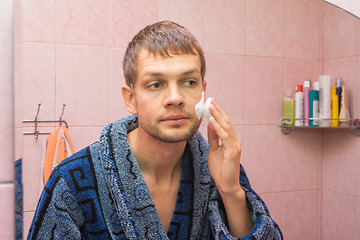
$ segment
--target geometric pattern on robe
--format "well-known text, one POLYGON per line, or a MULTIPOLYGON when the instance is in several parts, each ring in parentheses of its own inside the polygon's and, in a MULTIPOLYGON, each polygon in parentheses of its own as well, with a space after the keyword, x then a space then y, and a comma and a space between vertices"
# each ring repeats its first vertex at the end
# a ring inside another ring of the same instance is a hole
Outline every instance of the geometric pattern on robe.
MULTIPOLYGON (((226 219, 226 213, 218 190, 208 170, 207 159, 209 145, 199 132, 190 138, 185 149, 183 169, 174 212, 171 221, 168 232, 164 230, 150 194, 128 141, 127 134, 138 126, 137 117, 132 115, 120 119, 104 127, 98 141, 62 161, 53 171, 41 195, 29 232, 28 239, 235 239, 229 232, 226 219)), ((278 225, 273 221, 265 204, 262 200, 252 189, 243 167, 241 165, 240 183, 246 194, 247 203, 254 227, 250 234, 240 239, 283 239, 282 234, 278 225)))

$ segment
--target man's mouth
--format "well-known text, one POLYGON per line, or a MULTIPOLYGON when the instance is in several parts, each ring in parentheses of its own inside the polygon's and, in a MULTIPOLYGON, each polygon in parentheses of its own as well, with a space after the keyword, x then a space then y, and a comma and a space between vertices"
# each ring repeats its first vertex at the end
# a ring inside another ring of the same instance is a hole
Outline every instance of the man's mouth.
POLYGON ((189 118, 183 115, 171 115, 167 116, 161 120, 163 122, 167 124, 174 125, 179 125, 184 124, 187 120, 188 122, 189 118))

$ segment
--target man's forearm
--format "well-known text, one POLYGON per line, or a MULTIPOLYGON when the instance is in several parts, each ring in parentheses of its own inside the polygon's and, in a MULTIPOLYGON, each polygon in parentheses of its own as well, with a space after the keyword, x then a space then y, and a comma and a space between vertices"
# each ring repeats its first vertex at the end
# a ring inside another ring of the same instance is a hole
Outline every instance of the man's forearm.
POLYGON ((253 225, 247 205, 246 196, 245 192, 241 189, 234 193, 220 193, 225 207, 228 222, 231 235, 237 238, 243 237, 250 233, 253 229, 253 225))

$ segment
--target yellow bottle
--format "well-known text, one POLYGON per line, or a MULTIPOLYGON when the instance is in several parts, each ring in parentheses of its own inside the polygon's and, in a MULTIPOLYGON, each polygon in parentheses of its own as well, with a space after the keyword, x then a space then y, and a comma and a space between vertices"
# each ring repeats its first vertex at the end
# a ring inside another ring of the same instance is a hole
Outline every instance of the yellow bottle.
POLYGON ((336 86, 332 86, 331 89, 331 118, 334 120, 331 120, 331 127, 338 127, 339 125, 339 121, 333 119, 338 119, 339 117, 339 102, 338 97, 336 91, 337 87, 336 86))

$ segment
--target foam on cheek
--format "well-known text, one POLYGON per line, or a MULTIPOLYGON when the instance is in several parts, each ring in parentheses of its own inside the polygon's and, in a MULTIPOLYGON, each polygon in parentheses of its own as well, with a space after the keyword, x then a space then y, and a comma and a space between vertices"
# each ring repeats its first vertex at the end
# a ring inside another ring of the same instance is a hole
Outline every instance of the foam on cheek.
POLYGON ((197 103, 195 107, 195 111, 196 117, 200 120, 202 119, 204 114, 208 118, 212 117, 211 116, 210 112, 209 107, 211 103, 212 98, 207 98, 206 102, 204 102, 204 91, 200 94, 202 94, 201 100, 197 103))

